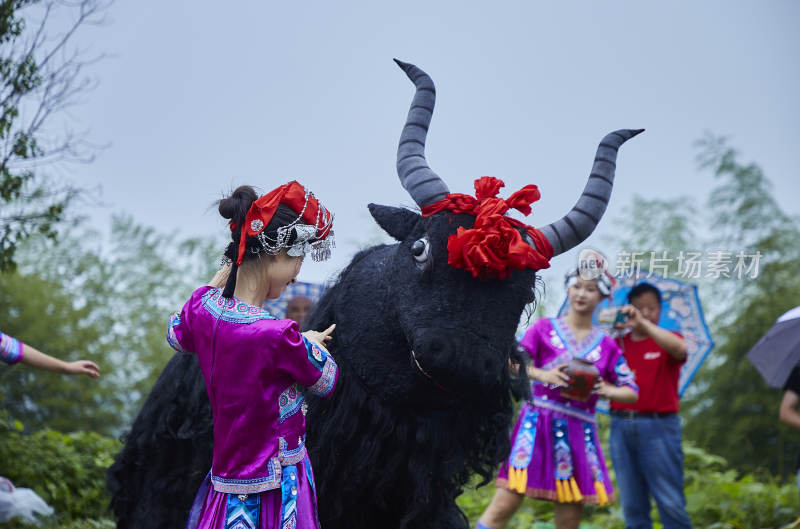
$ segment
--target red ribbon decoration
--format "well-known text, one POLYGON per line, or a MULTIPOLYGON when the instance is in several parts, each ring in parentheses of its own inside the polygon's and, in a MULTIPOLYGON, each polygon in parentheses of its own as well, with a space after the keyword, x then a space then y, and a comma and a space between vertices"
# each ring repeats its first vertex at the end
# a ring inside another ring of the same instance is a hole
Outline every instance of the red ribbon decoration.
POLYGON ((241 231, 238 252, 236 262, 237 266, 242 264, 246 243, 246 238, 254 236, 266 229, 280 204, 285 204, 298 214, 302 211, 302 219, 304 223, 317 227, 317 240, 325 239, 331 232, 331 215, 318 201, 313 195, 306 196, 306 189, 296 181, 292 181, 286 184, 282 185, 257 199, 251 204, 243 224, 239 227, 231 221, 230 226, 232 231, 240 227, 241 231), (252 229, 252 220, 261 220, 262 224, 259 230, 252 229))
POLYGON ((451 266, 469 271, 475 278, 504 280, 513 270, 532 269, 537 270, 549 268, 549 259, 553 257, 553 248, 544 235, 536 229, 504 214, 510 209, 515 209, 527 216, 531 213, 531 204, 541 197, 537 185, 527 185, 505 200, 496 196, 501 188, 505 186, 503 181, 494 177, 483 176, 475 181, 475 197, 463 194, 449 193, 444 199, 422 208, 422 216, 427 217, 446 210, 458 214, 469 214, 475 216, 474 227, 469 229, 461 227, 448 240, 448 262, 451 266), (523 230, 533 240, 535 247, 524 241, 519 229, 523 230))

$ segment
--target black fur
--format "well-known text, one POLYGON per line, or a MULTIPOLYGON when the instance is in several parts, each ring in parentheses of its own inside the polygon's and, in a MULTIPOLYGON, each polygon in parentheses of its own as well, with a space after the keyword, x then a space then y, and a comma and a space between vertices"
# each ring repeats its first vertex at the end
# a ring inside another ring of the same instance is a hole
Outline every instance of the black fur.
MULTIPOLYGON (((316 475, 321 523, 325 529, 373 528, 467 528, 467 521, 454 502, 473 474, 487 482, 510 451, 509 430, 512 420, 512 389, 521 397, 528 390, 524 377, 512 378, 508 368, 509 357, 517 357, 514 332, 525 304, 531 297, 536 278, 533 271, 517 271, 506 281, 481 281, 447 265, 446 241, 459 225, 471 226, 474 217, 444 213, 425 219, 416 215, 416 223, 409 228, 409 210, 405 214, 377 219, 389 233, 405 237, 399 244, 374 247, 358 254, 317 306, 308 323, 312 329, 338 323, 330 348, 340 367, 339 385, 331 399, 309 398, 308 443, 316 475), (426 266, 417 266, 410 249, 415 241, 426 236, 430 243, 430 259, 426 266), (416 366, 411 350, 426 373, 416 366)), ((383 207, 370 207, 372 214, 387 212, 383 207)))
POLYGON ((385 231, 391 236, 398 240, 403 240, 410 234, 417 224, 419 220, 419 215, 407 209, 403 208, 380 205, 370 203, 368 206, 370 213, 375 220, 381 227, 385 231))
POLYGON ((213 439, 211 410, 204 382, 197 359, 192 353, 175 353, 156 382, 125 440, 125 444, 107 473, 107 483, 112 496, 111 506, 117 518, 117 529, 178 529, 184 527, 192 501, 211 464, 213 439))

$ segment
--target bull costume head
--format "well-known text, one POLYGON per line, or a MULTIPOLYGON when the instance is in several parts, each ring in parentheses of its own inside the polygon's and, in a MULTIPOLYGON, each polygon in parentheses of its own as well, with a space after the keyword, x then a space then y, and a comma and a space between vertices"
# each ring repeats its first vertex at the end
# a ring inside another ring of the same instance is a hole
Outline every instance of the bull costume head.
MULTIPOLYGON (((314 469, 320 519, 324 529, 420 528, 465 529, 468 522, 454 501, 474 474, 486 482, 509 453, 513 396, 522 397, 529 390, 524 376, 514 377, 508 368, 509 357, 524 362, 513 339, 523 309, 533 298, 537 269, 547 268, 549 259, 579 244, 592 232, 606 209, 613 183, 618 146, 642 131, 621 129, 606 136, 600 144, 587 185, 574 208, 562 219, 537 230, 505 215, 511 207, 527 214, 540 193, 530 185, 504 199, 497 197, 503 182, 487 176, 476 181, 476 196, 453 194, 425 162, 424 147, 436 97, 432 79, 417 67, 397 61, 417 87, 398 148, 397 169, 402 184, 422 211, 370 204, 368 209, 380 226, 399 242, 370 248, 358 253, 317 305, 307 322, 308 328, 321 329, 338 324, 329 347, 341 369, 336 390, 330 399, 308 397, 307 442, 314 469)), ((183 526, 196 490, 210 466, 212 437, 208 400, 196 358, 186 353, 175 353, 144 405, 107 477, 119 528, 170 529, 183 526)))
POLYGON ((399 242, 370 248, 357 255, 320 302, 309 323, 312 329, 337 323, 331 349, 341 369, 338 389, 331 399, 309 399, 308 443, 317 478, 321 522, 325 528, 466 528, 466 520, 453 501, 474 473, 488 480, 510 451, 508 433, 512 418, 512 387, 526 392, 527 381, 513 378, 508 369, 509 358, 516 354, 515 332, 525 305, 533 300, 535 270, 549 267, 549 259, 579 244, 593 231, 604 212, 612 189, 618 146, 641 131, 621 130, 607 135, 600 144, 586 188, 573 209, 561 219, 538 230, 505 215, 511 207, 527 214, 540 192, 530 185, 504 199, 497 197, 503 182, 487 176, 475 181, 476 196, 452 194, 443 180, 428 166, 423 150, 435 103, 435 87, 430 77, 416 66, 396 61, 417 87, 398 147, 397 170, 402 184, 422 211, 371 204, 368 209, 380 226, 399 242))

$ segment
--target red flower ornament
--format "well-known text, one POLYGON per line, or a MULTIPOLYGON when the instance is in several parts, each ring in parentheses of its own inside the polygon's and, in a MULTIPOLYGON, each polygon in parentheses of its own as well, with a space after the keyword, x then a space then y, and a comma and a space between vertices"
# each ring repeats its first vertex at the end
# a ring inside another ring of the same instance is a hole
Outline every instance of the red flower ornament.
POLYGON ((528 268, 536 270, 549 268, 549 260, 553 255, 552 246, 539 230, 505 215, 509 209, 515 209, 528 216, 531 212, 530 204, 540 199, 540 193, 536 185, 527 185, 506 199, 495 196, 505 184, 502 180, 486 176, 475 180, 475 197, 463 194, 451 193, 441 200, 422 209, 422 215, 426 217, 445 210, 458 214, 469 214, 475 216, 474 227, 468 229, 461 227, 448 240, 448 262, 451 266, 466 270, 476 278, 504 280, 514 271, 528 268), (529 244, 521 234, 520 230, 527 234, 533 244, 529 244))

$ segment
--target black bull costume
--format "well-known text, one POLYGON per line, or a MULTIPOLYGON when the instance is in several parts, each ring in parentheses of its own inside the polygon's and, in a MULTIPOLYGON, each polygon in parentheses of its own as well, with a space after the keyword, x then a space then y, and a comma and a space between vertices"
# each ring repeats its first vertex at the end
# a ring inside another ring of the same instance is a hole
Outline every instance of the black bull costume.
MULTIPOLYGON (((476 181, 476 197, 449 193, 446 183, 429 168, 423 152, 434 105, 435 91, 431 78, 417 67, 397 61, 417 88, 398 147, 397 169, 402 184, 423 212, 372 204, 368 208, 379 225, 399 242, 372 247, 357 254, 317 305, 307 326, 318 330, 337 323, 330 349, 341 369, 338 385, 331 399, 307 398, 307 443, 316 475, 319 516, 324 529, 423 528, 467 528, 467 520, 454 501, 474 474, 487 481, 509 453, 513 397, 524 397, 528 383, 508 370, 509 358, 516 358, 515 332, 525 305, 533 300, 537 269, 546 268, 550 257, 563 253, 586 239, 596 226, 606 208, 612 188, 618 147, 641 130, 621 130, 608 134, 600 143, 586 188, 570 213, 538 231, 503 214, 512 206, 526 214, 539 192, 530 185, 505 200, 495 197, 503 183, 487 176, 476 181)), ((143 406, 108 477, 119 528, 183 528, 189 506, 210 465, 212 438, 211 414, 200 370, 193 355, 178 352, 169 362, 143 406)))

